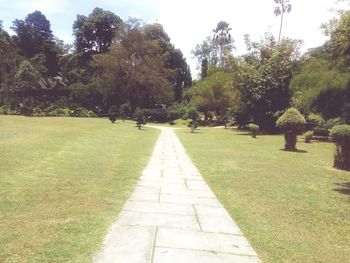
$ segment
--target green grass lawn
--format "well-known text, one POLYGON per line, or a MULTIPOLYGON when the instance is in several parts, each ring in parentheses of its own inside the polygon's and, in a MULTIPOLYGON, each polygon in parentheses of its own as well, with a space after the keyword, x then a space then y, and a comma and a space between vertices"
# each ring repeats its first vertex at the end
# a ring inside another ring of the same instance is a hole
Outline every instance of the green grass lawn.
POLYGON ((104 237, 133 188, 151 153, 159 131, 149 128, 138 131, 132 122, 119 122, 113 125, 106 119, 64 118, 34 118, 15 116, 0 116, 0 262, 89 262, 101 244, 104 237))
POLYGON ((350 256, 350 173, 337 170, 332 168, 334 145, 330 143, 313 142, 309 144, 298 142, 297 148, 307 152, 288 152, 280 150, 284 145, 283 136, 260 136, 256 139, 235 131, 220 129, 201 128, 196 134, 190 134, 188 129, 175 130, 187 151, 213 190, 250 241, 264 262, 349 262, 350 256))

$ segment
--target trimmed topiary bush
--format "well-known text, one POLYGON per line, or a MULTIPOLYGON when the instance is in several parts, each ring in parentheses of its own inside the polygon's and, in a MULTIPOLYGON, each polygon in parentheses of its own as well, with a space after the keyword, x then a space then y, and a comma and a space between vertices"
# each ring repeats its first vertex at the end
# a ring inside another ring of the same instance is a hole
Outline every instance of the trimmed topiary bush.
POLYGON ((113 124, 117 119, 118 114, 118 112, 119 114, 117 106, 113 105, 110 109, 108 113, 109 119, 113 124))
POLYGON ((296 151, 297 135, 301 133, 305 128, 306 123, 305 119, 296 108, 289 108, 276 122, 277 127, 281 129, 283 131, 285 139, 285 150, 290 151, 296 151))
POLYGON ((198 121, 200 117, 200 116, 197 110, 193 108, 190 108, 186 114, 187 119, 190 119, 188 126, 191 127, 191 133, 194 133, 196 128, 198 127, 198 121))
POLYGON ((146 117, 145 110, 140 108, 136 108, 133 116, 136 121, 136 126, 140 131, 143 124, 144 126, 146 123, 146 117))
POLYGON ((120 104, 119 110, 119 114, 122 118, 123 122, 125 121, 125 117, 126 118, 130 115, 132 111, 131 112, 131 107, 130 103, 125 103, 121 105, 120 104))
POLYGON ((306 131, 308 132, 304 133, 304 137, 305 143, 310 143, 313 138, 313 131, 306 131))
POLYGON ((336 125, 338 126, 334 126, 331 130, 331 136, 336 145, 336 151, 334 159, 334 167, 338 168, 339 169, 350 170, 350 125, 336 125))
POLYGON ((259 131, 259 126, 253 123, 250 123, 248 126, 248 128, 251 132, 252 137, 255 138, 256 138, 257 135, 259 131))

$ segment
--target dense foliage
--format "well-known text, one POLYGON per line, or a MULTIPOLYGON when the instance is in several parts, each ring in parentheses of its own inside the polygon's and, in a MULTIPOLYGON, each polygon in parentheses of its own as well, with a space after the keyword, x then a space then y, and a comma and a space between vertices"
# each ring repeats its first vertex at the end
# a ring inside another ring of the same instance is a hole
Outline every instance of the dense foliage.
POLYGON ((59 108, 58 112, 80 112, 89 111, 100 116, 107 115, 109 109, 114 105, 119 108, 119 115, 123 120, 132 116, 136 108, 142 108, 148 120, 164 122, 181 118, 191 107, 202 114, 199 124, 235 124, 240 128, 247 128, 249 123, 256 123, 262 131, 277 132, 276 121, 290 106, 298 109, 308 121, 307 128, 313 130, 315 136, 328 136, 330 129, 336 124, 350 123, 350 15, 350 11, 343 11, 334 19, 323 25, 324 32, 329 38, 322 46, 311 49, 304 55, 299 54, 302 41, 281 37, 284 14, 291 11, 290 1, 275 0, 276 5, 274 13, 281 18, 280 34, 278 40, 268 32, 260 42, 252 41, 248 34, 244 36, 247 48, 246 54, 234 57, 234 31, 226 21, 219 21, 207 38, 195 47, 191 54, 197 59, 199 72, 198 80, 192 83, 191 73, 182 52, 174 47, 162 25, 157 23, 147 24, 137 19, 122 20, 119 16, 110 11, 96 8, 88 15, 78 15, 73 25, 74 46, 67 45, 55 37, 51 29, 50 21, 39 10, 30 14, 23 20, 14 20, 12 29, 17 34, 10 36, 0 25, 0 69, 1 75, 0 102, 1 112, 9 114, 44 115, 50 112, 56 116, 55 109, 59 108), (311 116, 318 116, 318 120, 314 120, 311 116), (54 104, 55 111, 50 110, 54 104))
POLYGON ((350 125, 338 125, 333 127, 331 131, 331 135, 336 144, 336 151, 334 161, 334 166, 341 169, 350 170, 350 125))
POLYGON ((99 115, 105 115, 112 106, 121 107, 123 118, 130 116, 137 107, 152 109, 160 109, 162 104, 170 105, 183 100, 183 90, 190 86, 192 82, 191 74, 187 63, 181 51, 175 48, 170 39, 160 24, 146 24, 139 20, 133 19, 125 21, 111 11, 95 8, 88 16, 78 15, 73 25, 74 45, 67 45, 55 37, 51 29, 50 21, 39 11, 28 14, 24 20, 16 19, 13 23, 14 36, 10 36, 0 25, 0 103, 1 111, 10 114, 23 114, 32 115, 35 109, 45 116, 47 107, 51 104, 74 111, 80 107, 99 115))
POLYGON ((282 130, 284 134, 285 140, 285 150, 290 151, 296 151, 297 135, 300 133, 305 129, 305 125, 306 123, 305 119, 296 108, 289 108, 276 122, 276 126, 282 130))

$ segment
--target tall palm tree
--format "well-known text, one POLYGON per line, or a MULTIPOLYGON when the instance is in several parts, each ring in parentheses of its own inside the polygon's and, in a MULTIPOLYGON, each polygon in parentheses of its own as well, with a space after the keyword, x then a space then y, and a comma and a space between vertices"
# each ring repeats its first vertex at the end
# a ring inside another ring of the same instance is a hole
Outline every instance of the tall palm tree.
POLYGON ((217 26, 213 31, 214 35, 213 38, 213 43, 218 46, 219 46, 220 50, 220 66, 223 66, 224 62, 224 52, 231 51, 233 47, 233 43, 234 41, 231 36, 230 31, 233 29, 229 27, 229 23, 228 23, 224 21, 220 21, 217 25, 217 26))
POLYGON ((274 0, 274 1, 277 5, 274 10, 274 14, 277 16, 281 15, 280 30, 279 32, 278 43, 280 43, 281 36, 282 30, 283 25, 284 13, 289 12, 287 13, 291 12, 292 7, 290 3, 289 4, 290 0, 274 0))

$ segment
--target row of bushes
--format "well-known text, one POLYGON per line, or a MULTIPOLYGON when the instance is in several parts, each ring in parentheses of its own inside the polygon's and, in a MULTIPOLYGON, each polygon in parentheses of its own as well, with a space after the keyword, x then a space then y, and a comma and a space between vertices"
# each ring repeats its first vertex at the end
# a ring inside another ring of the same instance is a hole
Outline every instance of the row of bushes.
POLYGON ((20 104, 16 107, 11 109, 11 108, 4 106, 0 107, 0 115, 23 115, 28 116, 45 117, 43 116, 56 117, 96 117, 96 114, 92 111, 90 111, 85 108, 78 107, 74 108, 67 108, 69 107, 55 105, 53 104, 45 108, 35 107, 28 107, 24 104, 20 104))

